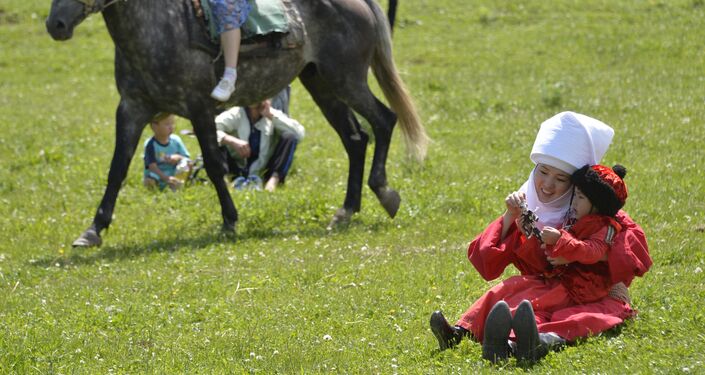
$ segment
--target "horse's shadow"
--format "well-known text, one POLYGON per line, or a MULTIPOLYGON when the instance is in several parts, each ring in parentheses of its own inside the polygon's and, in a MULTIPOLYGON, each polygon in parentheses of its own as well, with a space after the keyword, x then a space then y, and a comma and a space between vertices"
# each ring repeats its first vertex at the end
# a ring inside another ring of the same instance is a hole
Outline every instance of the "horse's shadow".
MULTIPOLYGON (((239 233, 230 233, 214 230, 205 230, 194 236, 184 236, 177 233, 163 239, 139 243, 130 243, 104 246, 95 251, 87 250, 80 248, 71 249, 68 253, 55 256, 46 256, 35 260, 30 263, 37 267, 64 267, 84 265, 90 265, 103 262, 117 262, 153 253, 155 254, 168 252, 173 253, 186 249, 196 251, 204 249, 216 244, 229 244, 236 247, 238 243, 245 243, 249 241, 260 241, 264 239, 280 239, 294 236, 319 238, 347 231, 362 224, 353 222, 344 225, 332 231, 328 230, 324 227, 310 228, 302 230, 289 230, 267 231, 253 229, 239 233)), ((372 231, 384 230, 385 225, 367 226, 372 231)))
POLYGON ((38 267, 48 267, 52 266, 63 267, 94 264, 104 262, 120 261, 152 253, 176 252, 182 249, 200 250, 217 243, 230 243, 234 244, 241 238, 236 235, 220 234, 205 231, 197 236, 182 236, 176 235, 163 239, 140 243, 127 243, 103 246, 94 251, 81 248, 73 248, 65 254, 52 257, 48 256, 35 260, 31 264, 38 267))

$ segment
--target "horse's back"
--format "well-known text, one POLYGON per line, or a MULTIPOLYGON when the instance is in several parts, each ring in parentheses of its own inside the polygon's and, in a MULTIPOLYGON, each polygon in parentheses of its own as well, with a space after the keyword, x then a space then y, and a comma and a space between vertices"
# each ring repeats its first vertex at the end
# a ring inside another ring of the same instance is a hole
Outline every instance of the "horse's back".
POLYGON ((298 8, 304 22, 307 42, 304 48, 305 60, 316 64, 328 66, 332 70, 341 68, 341 64, 346 65, 351 64, 355 66, 368 65, 375 47, 375 41, 377 36, 375 15, 367 2, 363 0, 334 0, 326 1, 292 0, 298 8))

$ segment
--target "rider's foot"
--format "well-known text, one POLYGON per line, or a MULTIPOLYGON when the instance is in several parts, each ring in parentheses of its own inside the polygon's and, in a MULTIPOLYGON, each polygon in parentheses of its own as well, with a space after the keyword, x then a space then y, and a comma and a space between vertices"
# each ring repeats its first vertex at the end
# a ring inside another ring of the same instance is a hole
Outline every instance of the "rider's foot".
POLYGON ((228 77, 223 77, 218 84, 211 93, 211 97, 219 101, 223 102, 227 101, 235 90, 235 80, 228 77))

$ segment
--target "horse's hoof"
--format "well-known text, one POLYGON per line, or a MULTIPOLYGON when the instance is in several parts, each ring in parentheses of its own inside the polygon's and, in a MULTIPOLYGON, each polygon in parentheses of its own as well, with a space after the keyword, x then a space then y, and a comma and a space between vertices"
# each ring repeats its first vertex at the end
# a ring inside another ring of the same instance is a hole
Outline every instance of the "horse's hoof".
POLYGON ((223 233, 230 234, 234 234, 236 231, 236 222, 234 223, 230 223, 224 222, 221 227, 221 232, 223 233))
POLYGON ((352 210, 350 210, 343 208, 341 208, 336 211, 331 221, 328 225, 326 229, 330 231, 337 227, 338 225, 345 224, 349 223, 351 218, 353 214, 352 210))
POLYGON ((229 241, 233 241, 237 240, 236 231, 237 222, 231 223, 224 222, 221 227, 221 229, 220 236, 224 239, 229 241))
POLYGON ((72 243, 72 247, 81 247, 85 248, 97 246, 101 246, 102 240, 99 234, 98 234, 94 228, 90 228, 85 231, 72 243))
POLYGON ((392 189, 387 187, 384 187, 375 192, 381 205, 386 211, 391 218, 395 217, 399 209, 401 200, 399 193, 392 189))

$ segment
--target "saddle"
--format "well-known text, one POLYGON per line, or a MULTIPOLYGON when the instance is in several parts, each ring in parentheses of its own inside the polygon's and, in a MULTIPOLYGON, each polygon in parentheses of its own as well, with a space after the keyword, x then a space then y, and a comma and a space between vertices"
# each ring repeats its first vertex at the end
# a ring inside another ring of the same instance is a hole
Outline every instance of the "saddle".
MULTIPOLYGON (((252 56, 265 55, 273 50, 298 48, 304 44, 305 38, 305 31, 300 14, 293 4, 292 0, 249 0, 252 9, 242 29, 242 39, 240 49, 240 56, 252 56)), ((220 51, 220 42, 216 31, 213 17, 207 0, 191 0, 191 7, 187 11, 190 41, 191 46, 209 53, 214 58, 218 56, 220 51)))

